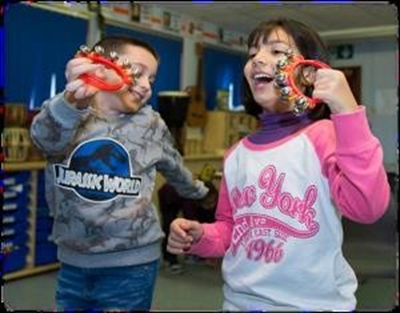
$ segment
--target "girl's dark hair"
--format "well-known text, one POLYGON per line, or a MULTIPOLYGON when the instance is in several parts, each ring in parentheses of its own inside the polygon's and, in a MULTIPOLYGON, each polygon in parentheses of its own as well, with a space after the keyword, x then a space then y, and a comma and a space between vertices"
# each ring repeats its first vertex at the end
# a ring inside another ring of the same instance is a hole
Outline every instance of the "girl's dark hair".
POLYGON ((160 58, 157 52, 151 45, 146 42, 130 37, 122 35, 116 35, 110 36, 105 37, 96 43, 93 48, 96 46, 102 46, 106 54, 108 54, 112 51, 119 53, 123 53, 124 48, 129 45, 134 46, 142 47, 148 51, 154 56, 158 63, 160 62, 160 58))
MULTIPOLYGON (((282 29, 293 38, 298 49, 305 59, 312 59, 321 61, 329 65, 329 53, 324 43, 316 31, 305 24, 295 20, 283 18, 279 18, 265 22, 261 22, 250 34, 248 38, 247 45, 248 49, 258 45, 261 38, 265 41, 267 41, 270 34, 278 28, 282 29)), ((262 113, 262 107, 255 102, 248 83, 244 76, 243 79, 243 102, 247 113, 256 117, 259 118, 259 114, 262 113)), ((311 119, 316 120, 324 118, 329 118, 330 114, 329 107, 325 104, 317 104, 313 110, 308 110, 308 114, 311 119)), ((312 87, 307 87, 304 93, 306 96, 310 97, 312 93, 312 87)))

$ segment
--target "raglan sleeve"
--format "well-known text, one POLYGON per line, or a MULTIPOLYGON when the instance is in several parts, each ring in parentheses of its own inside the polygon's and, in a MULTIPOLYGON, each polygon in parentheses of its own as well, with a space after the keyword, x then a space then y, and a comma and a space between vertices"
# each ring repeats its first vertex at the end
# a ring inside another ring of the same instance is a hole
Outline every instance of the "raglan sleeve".
POLYGON ((201 199, 205 197, 209 190, 202 181, 195 179, 192 173, 185 165, 182 157, 179 152, 174 146, 174 142, 170 132, 164 122, 160 118, 161 137, 160 142, 162 151, 160 161, 156 164, 156 168, 176 190, 178 194, 185 198, 194 199, 201 199))
POLYGON ((316 128, 309 134, 313 142, 321 163, 323 175, 328 178, 331 197, 343 216, 360 223, 368 224, 377 221, 387 210, 390 198, 390 188, 383 162, 383 150, 379 141, 372 133, 368 124, 365 107, 361 106, 353 112, 332 115, 332 124, 327 123, 321 128, 316 128))
POLYGON ((34 117, 30 130, 30 135, 34 144, 43 152, 45 156, 50 157, 62 155, 69 146, 76 133, 79 126, 87 117, 89 113, 89 109, 81 110, 77 109, 69 104, 65 101, 62 92, 44 102, 39 113, 34 117))
POLYGON ((204 257, 223 257, 230 246, 232 233, 234 224, 232 213, 232 207, 229 200, 228 190, 225 179, 222 178, 219 189, 219 195, 216 214, 215 217, 216 221, 213 223, 204 223, 203 228, 204 232, 202 237, 197 243, 192 245, 191 249, 187 251, 187 254, 195 254, 204 257))

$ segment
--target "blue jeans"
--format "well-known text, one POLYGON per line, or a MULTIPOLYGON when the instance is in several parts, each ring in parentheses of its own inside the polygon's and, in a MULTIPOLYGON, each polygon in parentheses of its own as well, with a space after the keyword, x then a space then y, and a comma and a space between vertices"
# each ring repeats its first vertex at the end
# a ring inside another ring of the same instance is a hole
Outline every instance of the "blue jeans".
POLYGON ((56 297, 58 310, 94 309, 101 310, 109 309, 124 310, 150 310, 158 269, 158 260, 149 263, 132 266, 105 268, 80 268, 65 264, 62 264, 58 275, 58 284, 56 293, 56 297))

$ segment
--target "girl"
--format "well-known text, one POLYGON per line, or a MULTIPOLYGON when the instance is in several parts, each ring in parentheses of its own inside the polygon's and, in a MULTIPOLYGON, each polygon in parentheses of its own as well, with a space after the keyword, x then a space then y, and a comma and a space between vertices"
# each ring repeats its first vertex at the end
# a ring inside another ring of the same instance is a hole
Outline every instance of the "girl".
POLYGON ((225 157, 223 179, 220 186, 216 222, 207 224, 181 219, 175 219, 171 225, 168 248, 171 253, 182 254, 194 254, 204 257, 223 256, 224 298, 223 309, 244 311, 257 310, 354 310, 356 306, 355 292, 357 288, 356 275, 342 254, 343 233, 341 223, 341 216, 363 223, 373 223, 383 215, 388 206, 389 188, 383 164, 382 146, 369 129, 365 107, 357 104, 344 75, 339 71, 332 69, 318 69, 314 74, 306 68, 302 69, 304 79, 309 80, 314 76, 313 88, 303 88, 304 94, 320 99, 323 103, 297 117, 293 112, 294 104, 280 99, 273 81, 277 62, 291 50, 307 59, 315 59, 327 63, 327 53, 319 36, 304 24, 291 20, 280 19, 259 24, 250 35, 248 41, 248 60, 244 68, 245 84, 245 104, 247 112, 260 118, 261 128, 232 147, 225 157))

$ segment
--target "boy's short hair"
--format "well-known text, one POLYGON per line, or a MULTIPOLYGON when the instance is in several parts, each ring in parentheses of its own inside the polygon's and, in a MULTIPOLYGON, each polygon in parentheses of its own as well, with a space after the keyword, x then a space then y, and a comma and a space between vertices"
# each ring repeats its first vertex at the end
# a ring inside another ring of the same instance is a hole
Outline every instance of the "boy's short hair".
POLYGON ((93 47, 100 46, 103 48, 105 53, 108 54, 112 51, 119 53, 123 53, 124 47, 129 46, 127 45, 142 47, 148 51, 154 56, 158 63, 160 62, 160 58, 157 52, 151 45, 144 41, 131 37, 123 35, 114 35, 112 36, 107 36, 97 42, 93 47))

